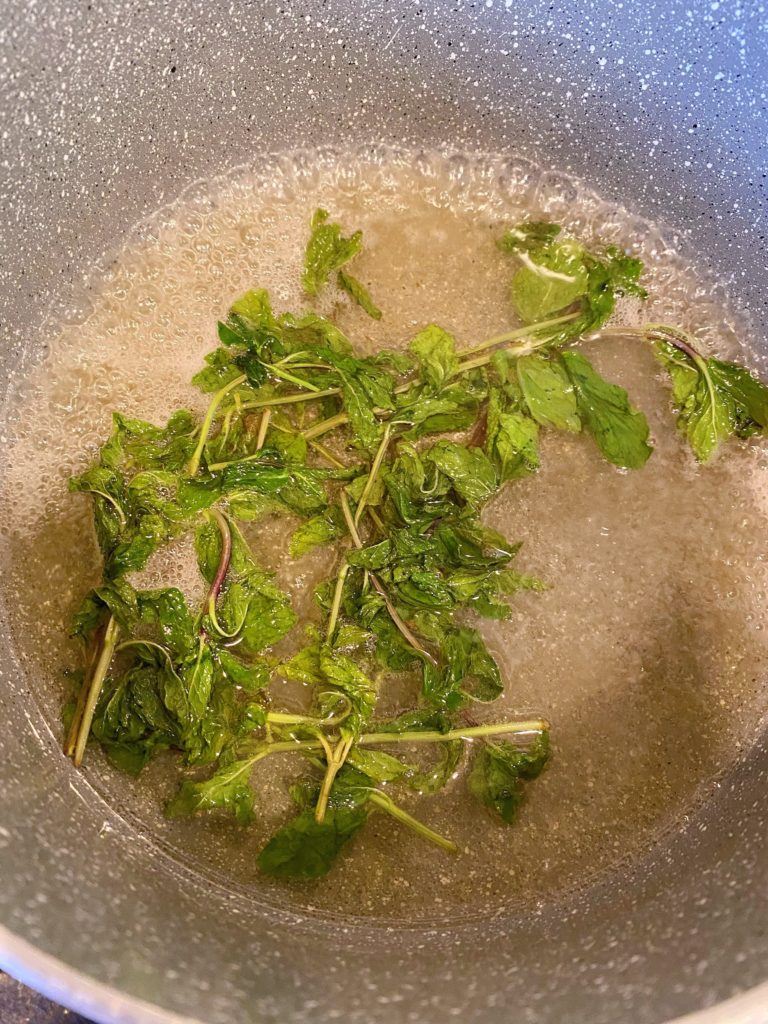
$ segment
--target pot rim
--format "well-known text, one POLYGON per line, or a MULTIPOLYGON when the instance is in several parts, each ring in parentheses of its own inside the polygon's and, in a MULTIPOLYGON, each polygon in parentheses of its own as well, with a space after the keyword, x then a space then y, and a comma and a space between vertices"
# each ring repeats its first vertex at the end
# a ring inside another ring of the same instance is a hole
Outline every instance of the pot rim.
MULTIPOLYGON (((96 980, 56 958, 35 948, 32 944, 12 933, 7 927, 0 925, 0 968, 20 982, 68 1009, 91 1018, 99 1024, 206 1024, 202 1020, 162 1009, 134 996, 129 995, 96 980)), ((670 1019, 666 1024, 764 1024, 768 1007, 768 981, 708 1008, 670 1019)))

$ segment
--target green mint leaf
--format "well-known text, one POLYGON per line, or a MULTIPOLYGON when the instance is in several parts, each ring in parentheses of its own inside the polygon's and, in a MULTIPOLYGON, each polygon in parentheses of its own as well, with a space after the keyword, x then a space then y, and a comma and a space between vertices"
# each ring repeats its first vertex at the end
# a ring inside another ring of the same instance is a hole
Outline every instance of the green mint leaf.
POLYGON ((568 376, 561 363, 540 354, 535 353, 516 359, 516 369, 522 396, 531 416, 539 425, 565 431, 578 432, 582 429, 575 392, 568 376))
POLYGON ((332 648, 316 641, 308 645, 287 661, 278 666, 278 671, 286 679, 324 688, 331 687, 348 698, 352 710, 345 721, 345 727, 358 732, 371 717, 377 698, 377 688, 354 660, 341 653, 341 644, 332 648))
POLYGON ((410 342, 409 349, 417 357, 420 374, 423 380, 433 388, 439 390, 445 385, 457 369, 459 362, 456 352, 455 339, 448 333, 436 324, 430 324, 425 328, 410 342))
POLYGON ((652 447, 648 444, 649 430, 645 416, 630 405, 626 392, 621 388, 604 380, 582 354, 571 351, 561 353, 562 362, 574 389, 580 415, 585 426, 592 434, 605 459, 620 467, 637 469, 643 466, 652 452, 652 447))
POLYGON ((538 425, 534 420, 518 411, 505 412, 502 396, 497 389, 492 389, 489 399, 487 418, 486 450, 492 461, 500 484, 510 480, 522 477, 536 471, 539 467, 538 442, 538 425))
MULTIPOLYGON (((204 393, 215 393, 241 375, 242 371, 235 363, 233 354, 227 347, 220 347, 205 356, 206 367, 193 376, 192 384, 204 393)), ((233 336, 231 344, 240 344, 239 336, 233 336)), ((229 330, 223 323, 220 327, 220 332, 229 330)))
POLYGON ((137 596, 140 622, 158 627, 158 638, 176 659, 186 658, 197 649, 199 638, 192 615, 182 592, 174 587, 161 589, 138 591, 137 596))
POLYGON ((380 427, 374 411, 374 403, 359 380, 353 377, 344 381, 343 388, 344 404, 355 439, 365 448, 370 449, 374 448, 378 442, 380 435, 380 427))
POLYGON ((185 717, 187 725, 194 728, 205 717, 213 687, 214 673, 214 665, 210 648, 201 642, 197 653, 190 656, 181 668, 180 679, 182 686, 178 686, 179 678, 175 672, 168 672, 166 677, 165 698, 166 706, 175 712, 178 718, 183 721, 185 717))
POLYGON ((111 437, 101 449, 101 464, 114 470, 121 469, 128 472, 154 469, 159 470, 180 471, 184 469, 195 447, 194 433, 197 423, 192 413, 186 410, 179 410, 172 415, 165 427, 157 427, 145 421, 130 418, 118 413, 113 414, 113 428, 111 437))
POLYGON ((464 750, 464 744, 461 739, 438 743, 437 757, 434 764, 428 769, 411 771, 404 780, 408 787, 424 795, 433 795, 445 787, 457 770, 464 750))
POLYGON ((264 689, 269 683, 272 673, 272 667, 266 659, 260 659, 245 661, 226 648, 220 648, 216 655, 220 669, 224 677, 247 694, 254 694, 264 689))
POLYGON ((394 585, 394 595, 397 602, 417 611, 425 609, 438 610, 442 609, 446 610, 454 608, 455 601, 451 588, 445 583, 439 574, 432 570, 413 567, 398 567, 392 575, 397 579, 394 585))
POLYGON ((153 664, 139 662, 119 679, 108 680, 100 696, 92 724, 92 734, 101 744, 111 762, 117 767, 132 774, 138 774, 155 753, 179 742, 178 726, 169 714, 161 695, 165 670, 153 664))
POLYGON ((298 558, 320 545, 331 543, 338 539, 345 534, 346 530, 343 516, 338 506, 332 506, 323 512, 309 519, 294 531, 289 544, 289 553, 292 558, 298 558))
POLYGON ((549 747, 548 734, 544 732, 530 749, 524 751, 508 741, 489 741, 483 744, 476 753, 473 767, 468 779, 469 790, 481 802, 496 812, 506 824, 514 823, 519 808, 525 797, 525 783, 534 779, 541 773, 549 757, 549 747))
POLYGON ((93 622, 92 617, 95 613, 95 602, 101 603, 125 630, 132 630, 138 622, 139 614, 139 605, 137 591, 124 578, 117 578, 107 581, 94 589, 81 608, 83 619, 79 612, 75 619, 79 629, 85 626, 88 621, 93 622))
POLYGON ((390 563, 392 552, 392 542, 388 539, 358 550, 352 550, 347 554, 347 559, 350 564, 356 567, 375 571, 383 568, 390 563))
POLYGON ((512 281, 511 294, 513 305, 524 322, 531 323, 548 318, 567 308, 583 296, 587 290, 589 273, 585 264, 583 248, 574 241, 547 244, 536 250, 518 250, 518 258, 523 264, 515 273, 512 281))
POLYGON ((382 751, 374 750, 356 746, 351 750, 347 760, 350 765, 373 782, 378 783, 390 782, 401 778, 410 772, 415 772, 415 768, 382 751))
POLYGON ((362 247, 362 232, 358 231, 346 239, 342 234, 340 224, 328 223, 329 213, 323 209, 317 209, 311 220, 311 234, 305 251, 305 267, 302 279, 304 289, 310 295, 315 296, 328 281, 332 272, 339 269, 357 255, 362 247))
MULTIPOLYGON (((223 635, 228 641, 235 637, 239 639, 238 652, 250 655, 259 654, 285 636, 296 625, 297 618, 290 604, 290 599, 275 586, 270 575, 257 566, 239 530, 230 522, 231 542, 231 555, 225 578, 216 603, 216 622, 211 619, 210 614, 205 617, 206 631, 212 637, 223 635)), ((212 582, 220 565, 222 546, 221 533, 214 523, 208 522, 198 528, 196 535, 196 547, 200 571, 208 583, 212 582)))
POLYGON ((359 652, 370 647, 373 637, 369 631, 353 623, 343 623, 337 630, 334 639, 333 646, 335 651, 350 653, 359 652))
POLYGON ((478 631, 467 627, 453 628, 444 635, 441 647, 441 665, 437 667, 425 663, 423 677, 423 695, 429 706, 449 711, 462 707, 470 699, 486 703, 495 700, 503 690, 499 669, 478 631))
POLYGON ((343 847, 365 824, 368 814, 364 807, 352 807, 340 806, 328 808, 322 823, 315 822, 314 810, 306 810, 276 832, 258 856, 258 865, 263 873, 276 877, 294 877, 310 879, 321 877, 330 870, 343 847))
POLYGON ((446 393, 451 389, 446 389, 438 396, 420 396, 411 400, 411 404, 398 410, 395 422, 411 424, 410 429, 403 435, 411 441, 429 434, 440 433, 462 432, 471 427, 475 421, 480 403, 478 399, 457 388, 450 394, 446 393))
POLYGON ((221 809, 232 812, 240 824, 246 825, 255 820, 254 806, 255 796, 249 782, 253 762, 252 759, 242 759, 218 768, 210 778, 202 782, 184 781, 176 794, 166 805, 165 812, 167 817, 172 818, 187 816, 200 812, 221 809))
POLYGON ((265 289, 247 291, 230 308, 226 322, 218 324, 219 340, 226 346, 241 347, 259 354, 266 354, 272 341, 279 341, 281 334, 280 324, 273 313, 268 293, 265 289))
POLYGON ((557 341, 578 337, 597 330, 604 325, 613 313, 618 296, 631 295, 644 298, 648 295, 638 282, 644 266, 639 259, 628 255, 617 247, 609 246, 600 256, 590 255, 587 262, 589 275, 586 293, 582 300, 581 316, 560 330, 557 341))
POLYGON ((551 344, 558 344, 596 330, 606 322, 614 310, 617 298, 623 295, 633 295, 644 298, 646 293, 639 283, 642 267, 641 261, 614 246, 601 247, 591 251, 572 239, 558 239, 560 228, 552 224, 528 222, 511 229, 500 241, 500 248, 514 254, 523 265, 516 271, 512 284, 512 301, 523 320, 530 323, 556 315, 576 305, 579 315, 570 322, 553 328, 548 338, 551 344))
POLYGON ((375 305, 369 292, 365 286, 356 278, 340 269, 337 275, 337 282, 341 290, 345 291, 372 319, 379 320, 382 318, 382 311, 375 305))
POLYGON ((732 436, 746 437, 768 427, 768 389, 747 370, 737 365, 712 358, 695 360, 667 342, 657 342, 655 347, 661 361, 669 373, 672 380, 675 403, 679 408, 678 427, 688 440, 698 461, 706 462, 713 456, 721 444, 732 436))
POLYGON ((285 346, 293 351, 309 348, 326 348, 338 355, 352 355, 352 345, 340 328, 327 319, 314 313, 307 313, 298 317, 286 312, 279 319, 285 346))
POLYGON ((377 700, 377 690, 375 685, 352 659, 335 650, 322 646, 319 653, 319 667, 324 683, 340 691, 349 699, 352 709, 343 726, 358 733, 371 717, 377 700))
POLYGON ((320 644, 315 641, 299 651, 288 660, 280 664, 277 669, 278 673, 288 680, 310 685, 321 685, 325 682, 320 663, 320 644))
POLYGON ((450 480, 454 490, 458 495, 473 506, 481 504, 488 500, 496 490, 498 483, 495 468, 480 448, 470 448, 447 441, 439 441, 422 455, 424 463, 432 463, 450 480))
POLYGON ((87 493, 93 497, 94 521, 99 546, 103 555, 108 555, 117 543, 121 532, 127 527, 128 513, 126 509, 125 481, 121 473, 112 468, 97 464, 69 481, 69 490, 74 493, 87 493))

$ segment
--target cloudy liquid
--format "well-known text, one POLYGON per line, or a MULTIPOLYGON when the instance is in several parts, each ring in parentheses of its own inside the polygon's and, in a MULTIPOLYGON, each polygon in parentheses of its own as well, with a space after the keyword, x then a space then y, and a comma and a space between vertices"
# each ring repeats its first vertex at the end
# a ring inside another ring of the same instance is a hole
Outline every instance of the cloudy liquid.
MULTIPOLYGON (((649 419, 656 450, 643 471, 621 472, 603 462, 588 437, 544 433, 539 475, 510 485, 485 511, 487 522, 524 545, 516 566, 551 583, 548 592, 515 596, 509 621, 479 624, 507 682, 505 696, 477 716, 497 719, 535 712, 551 719, 554 756, 512 828, 501 825, 467 796, 462 772, 435 798, 396 793, 401 804, 460 845, 458 857, 428 846, 382 813, 374 816, 329 876, 313 884, 277 884, 258 876, 254 860, 265 839, 292 812, 284 783, 299 769, 296 757, 270 758, 256 769, 258 823, 244 830, 223 816, 166 822, 161 807, 176 786, 177 772, 171 755, 159 758, 135 781, 112 770, 95 747, 89 747, 84 771, 92 785, 149 839, 177 859, 246 897, 300 909, 409 921, 474 918, 552 900, 643 853, 696 806, 753 742, 766 705, 768 634, 764 628, 768 455, 760 442, 729 445, 726 456, 700 469, 676 434, 667 386, 648 348, 636 341, 619 340, 583 346, 603 374, 625 387, 649 419)), ((642 315, 636 304, 621 308, 623 322, 667 321, 697 332, 706 351, 744 358, 723 299, 655 228, 572 183, 512 161, 387 152, 374 154, 311 154, 277 159, 205 184, 138 227, 114 262, 93 278, 90 305, 64 325, 44 362, 22 381, 5 427, 11 450, 2 489, 2 554, 14 639, 39 701, 57 733, 66 667, 78 664, 79 652, 66 638, 72 611, 100 574, 88 500, 67 493, 67 478, 87 465, 109 431, 112 409, 160 423, 178 406, 201 411, 207 402, 188 382, 216 341, 215 322, 244 289, 267 286, 277 311, 306 309, 299 282, 311 211, 321 204, 349 230, 363 228, 366 246, 354 269, 385 313, 377 324, 331 289, 314 308, 335 318, 361 352, 404 345, 426 322, 437 321, 467 347, 511 325, 508 286, 513 265, 493 244, 505 226, 527 217, 556 219, 580 238, 629 245, 645 260, 650 298, 642 315)), ((277 518, 252 533, 257 555, 290 593, 301 615, 313 614, 307 592, 335 567, 333 551, 318 551, 296 563, 281 553, 295 523, 277 518)), ((192 599, 197 585, 189 546, 180 541, 151 562, 154 583, 183 586, 192 599)))

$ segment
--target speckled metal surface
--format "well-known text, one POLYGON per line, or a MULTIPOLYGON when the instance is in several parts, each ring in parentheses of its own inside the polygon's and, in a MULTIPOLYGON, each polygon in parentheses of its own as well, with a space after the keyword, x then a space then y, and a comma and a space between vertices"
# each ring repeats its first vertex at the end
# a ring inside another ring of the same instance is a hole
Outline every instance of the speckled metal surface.
MULTIPOLYGON (((678 230, 753 318, 756 347, 766 351, 765 231, 767 18, 762 4, 723 0, 554 5, 534 0, 464 2, 221 2, 9 0, 0 5, 0 277, 4 367, 38 358, 45 346, 44 317, 65 305, 86 264, 111 251, 132 223, 193 181, 274 150, 327 143, 377 141, 510 152, 574 173, 607 196, 678 230)), ((393 930, 356 924, 334 927, 244 905, 171 862, 99 798, 64 758, 34 702, 35 680, 25 679, 7 648, 1 655, 0 818, 0 960, 10 970, 99 1021, 228 1024, 262 1021, 435 1022, 457 1017, 469 1024, 492 1024, 510 1019, 563 1024, 651 1023, 706 1008, 759 984, 766 975, 766 749, 754 751, 706 808, 634 870, 532 915, 445 931, 393 930)), ((767 1021, 768 994, 764 989, 712 1013, 713 1021, 767 1021)))

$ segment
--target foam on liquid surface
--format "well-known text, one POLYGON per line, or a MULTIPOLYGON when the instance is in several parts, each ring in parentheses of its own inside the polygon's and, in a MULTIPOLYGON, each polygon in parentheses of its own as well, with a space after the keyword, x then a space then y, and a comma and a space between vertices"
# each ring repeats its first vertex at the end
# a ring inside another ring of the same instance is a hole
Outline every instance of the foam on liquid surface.
MULTIPOLYGON (((623 385, 648 416, 657 450, 643 471, 625 474, 602 462, 588 437, 543 435, 541 473, 510 485, 486 512, 487 521, 524 544, 517 566, 552 583, 549 592, 515 596, 510 620, 481 626, 508 682, 505 697, 476 715, 488 719, 538 711, 552 719, 554 756, 513 828, 502 827, 466 797, 462 776, 435 798, 396 797, 467 851, 457 858, 429 847, 383 815, 376 816, 329 877, 311 885, 276 885, 258 877, 254 857, 267 835, 291 812, 284 781, 297 769, 297 759, 275 757, 257 766, 259 823, 246 831, 220 817, 166 823, 160 810, 177 777, 170 759, 159 759, 136 782, 118 774, 90 747, 86 769, 93 786, 171 855, 249 896, 306 909, 410 920, 499 913, 552 898, 641 852, 685 815, 752 742, 764 708, 768 637, 763 627, 768 456, 759 443, 730 445, 727 456, 700 470, 676 435, 665 383, 649 351, 636 341, 608 341, 584 346, 602 373, 623 385)), ((86 498, 67 494, 66 479, 90 461, 109 430, 113 408, 160 423, 180 405, 202 411, 207 401, 188 384, 206 352, 215 347, 215 321, 245 288, 268 287, 277 311, 301 309, 300 270, 310 214, 320 204, 349 229, 363 228, 366 248, 354 268, 386 315, 374 323, 331 288, 317 308, 334 316, 362 351, 402 345, 423 325, 436 320, 469 346, 511 324, 507 292, 512 264, 493 244, 503 226, 529 216, 555 218, 580 237, 634 246, 646 262, 651 299, 642 317, 696 329, 704 347, 727 356, 739 352, 735 334, 718 290, 700 279, 658 230, 559 177, 536 173, 515 162, 379 152, 375 158, 326 152, 274 160, 205 185, 142 225, 98 281, 90 309, 63 325, 44 364, 30 374, 5 427, 12 447, 3 485, 0 535, 16 644, 51 723, 58 723, 65 666, 77 664, 78 653, 66 638, 70 615, 100 569, 86 498)), ((290 592, 301 614, 311 614, 308 589, 333 570, 333 553, 321 550, 294 564, 281 551, 294 524, 278 519, 257 530, 256 552, 290 592)), ((150 577, 200 595, 189 544, 182 540, 152 559, 150 577)), ((636 323, 641 311, 628 303, 619 319, 636 323)))

